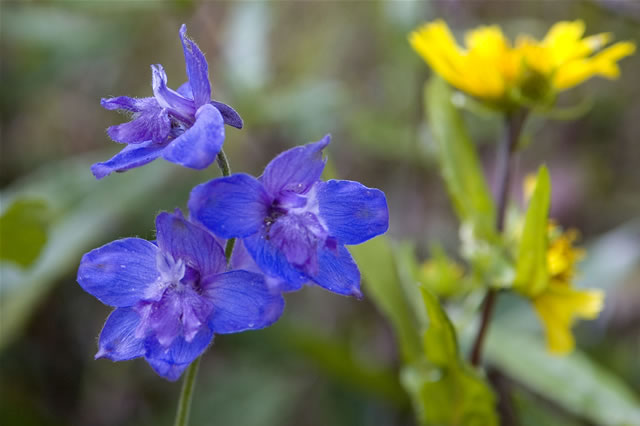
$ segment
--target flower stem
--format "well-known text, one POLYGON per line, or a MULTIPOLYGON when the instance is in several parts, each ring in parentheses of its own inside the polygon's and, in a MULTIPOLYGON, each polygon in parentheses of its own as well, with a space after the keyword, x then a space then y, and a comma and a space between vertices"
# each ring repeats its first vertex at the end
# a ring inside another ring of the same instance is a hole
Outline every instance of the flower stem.
MULTIPOLYGON (((223 176, 230 176, 231 170, 228 160, 223 150, 221 149, 217 157, 217 162, 221 170, 223 176)), ((229 264, 234 247, 236 238, 232 238, 227 241, 225 248, 225 255, 227 264, 229 264)))
POLYGON ((187 370, 178 404, 178 406, 174 426, 184 426, 188 425, 193 391, 194 391, 196 378, 200 361, 200 357, 199 357, 193 361, 187 370))
MULTIPOLYGON (((496 228, 499 233, 503 232, 507 204, 512 171, 512 159, 517 147, 518 142, 526 117, 526 110, 520 110, 513 113, 507 114, 505 118, 505 134, 498 151, 497 166, 497 203, 496 228)), ((478 366, 481 362, 482 347, 488 328, 497 296, 496 289, 489 288, 484 300, 480 326, 474 342, 471 353, 470 361, 473 366, 478 366)))
MULTIPOLYGON (((180 396, 176 415, 175 419, 174 426, 187 426, 189 418, 192 398, 195 387, 196 378, 200 362, 201 357, 197 357, 187 369, 180 396)), ((231 170, 228 159, 222 149, 217 156, 217 162, 223 176, 230 176, 231 170)), ((235 243, 235 237, 227 241, 225 249, 225 257, 228 265, 229 264, 235 243)))

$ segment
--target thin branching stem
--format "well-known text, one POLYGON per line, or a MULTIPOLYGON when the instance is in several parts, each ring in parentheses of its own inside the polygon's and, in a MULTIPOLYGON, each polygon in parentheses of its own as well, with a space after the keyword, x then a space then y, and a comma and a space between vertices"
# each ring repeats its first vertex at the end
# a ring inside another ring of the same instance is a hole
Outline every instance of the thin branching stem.
MULTIPOLYGON (((498 149, 497 164, 497 168, 496 203, 497 207, 496 222, 496 228, 499 233, 503 233, 505 222, 505 216, 511 180, 512 170, 512 162, 526 117, 526 110, 521 110, 505 115, 505 135, 498 149)), ((497 292, 494 288, 489 288, 484 300, 480 326, 472 347, 470 361, 473 366, 478 366, 481 362, 482 350, 483 344, 488 328, 497 296, 497 292)))

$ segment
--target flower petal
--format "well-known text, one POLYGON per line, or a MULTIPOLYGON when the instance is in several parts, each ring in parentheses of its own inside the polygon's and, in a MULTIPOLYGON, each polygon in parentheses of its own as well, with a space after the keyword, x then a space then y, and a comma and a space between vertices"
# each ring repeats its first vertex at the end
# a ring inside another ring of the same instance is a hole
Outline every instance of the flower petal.
POLYGON ((167 87, 167 76, 161 64, 151 65, 152 71, 152 86, 155 98, 160 106, 169 110, 177 117, 186 124, 191 125, 193 122, 193 116, 196 110, 193 101, 184 97, 177 92, 167 87))
POLYGON ((126 147, 108 161, 94 164, 90 167, 93 174, 97 179, 101 179, 107 176, 113 172, 121 172, 144 165, 154 160, 160 156, 167 144, 158 144, 151 141, 139 144, 133 144, 126 147))
POLYGON ((148 241, 137 238, 127 238, 112 242, 106 245, 91 251, 83 256, 78 270, 77 281, 83 289, 97 298, 105 304, 117 307, 127 307, 132 306, 142 299, 147 286, 155 281, 159 275, 156 266, 156 256, 158 248, 148 241))
POLYGON ((265 282, 262 276, 251 272, 237 270, 211 277, 209 281, 203 284, 203 295, 213 303, 213 313, 209 321, 209 327, 217 334, 235 333, 247 330, 260 329, 268 326, 275 322, 282 314, 284 307, 284 300, 279 292, 272 292, 265 282))
POLYGON ((330 136, 326 135, 322 140, 293 148, 280 154, 269 163, 266 168, 262 177, 262 181, 269 193, 275 196, 282 192, 305 193, 313 184, 319 180, 326 162, 322 157, 322 151, 330 142, 330 136))
POLYGON ((332 180, 319 183, 317 189, 317 195, 320 218, 328 228, 330 235, 338 239, 341 244, 359 244, 369 239, 386 232, 388 228, 389 214, 386 199, 384 193, 377 189, 368 188, 357 182, 342 180, 332 180))
POLYGON ((183 337, 177 337, 169 348, 164 348, 156 339, 151 338, 146 341, 146 346, 147 352, 145 358, 157 374, 171 381, 177 380, 185 369, 199 356, 202 354, 212 341, 213 337, 212 331, 205 327, 195 337, 191 342, 187 342, 183 337))
POLYGON ((197 186, 192 190, 188 205, 192 218, 198 221, 217 235, 224 238, 245 237, 257 232, 261 227, 265 218, 267 217, 270 200, 262 184, 251 176, 244 174, 236 174, 226 177, 218 178, 197 186))
POLYGON ((121 143, 141 143, 149 141, 156 142, 162 142, 166 140, 171 130, 171 124, 167 109, 159 107, 156 103, 156 106, 152 106, 135 114, 133 120, 119 125, 111 126, 107 129, 107 133, 112 140, 121 143))
POLYGON ((207 167, 211 164, 222 147, 225 135, 223 118, 218 110, 211 105, 207 104, 198 109, 195 116, 196 120, 194 124, 181 135, 169 144, 163 154, 163 158, 171 162, 187 167, 195 169, 203 169, 207 167))
POLYGON ((235 270, 243 270, 263 275, 265 281, 271 292, 286 292, 299 290, 303 284, 291 284, 281 278, 269 275, 265 275, 246 249, 243 239, 240 239, 236 241, 230 262, 230 269, 235 270))
POLYGON ((224 272, 226 268, 226 261, 223 249, 210 232, 202 227, 187 220, 183 217, 179 210, 174 214, 164 212, 159 214, 156 218, 157 242, 161 250, 172 255, 174 259, 183 259, 187 265, 193 267, 202 276, 224 272))
POLYGON ((109 315, 101 332, 99 340, 99 349, 95 356, 96 359, 105 358, 115 361, 123 361, 132 359, 143 356, 145 352, 144 340, 135 337, 135 331, 140 319, 139 315, 132 308, 118 308, 109 315))
POLYGON ((193 99, 197 108, 208 103, 211 99, 211 89, 208 74, 208 65, 204 55, 199 48, 196 43, 186 36, 186 25, 183 24, 180 29, 180 36, 183 46, 187 75, 192 89, 193 99))
POLYGON ((283 252, 273 245, 271 241, 266 238, 262 232, 259 232, 243 239, 246 248, 262 271, 267 275, 281 278, 288 283, 291 289, 296 289, 300 287, 309 280, 308 276, 291 265, 283 252))
POLYGON ((332 292, 343 295, 353 296, 359 299, 363 297, 360 288, 360 273, 357 266, 346 247, 339 245, 336 251, 325 249, 321 249, 318 254, 319 272, 315 277, 311 277, 313 281, 322 287, 332 292))
POLYGON ((223 103, 214 100, 214 101, 209 102, 219 110, 224 120, 224 124, 234 127, 238 129, 242 129, 243 125, 243 120, 235 110, 231 107, 223 103))
POLYGON ((153 97, 141 98, 133 98, 125 96, 119 96, 121 97, 107 98, 101 98, 101 106, 108 110, 124 110, 132 112, 139 112, 154 106, 159 107, 157 100, 153 97))

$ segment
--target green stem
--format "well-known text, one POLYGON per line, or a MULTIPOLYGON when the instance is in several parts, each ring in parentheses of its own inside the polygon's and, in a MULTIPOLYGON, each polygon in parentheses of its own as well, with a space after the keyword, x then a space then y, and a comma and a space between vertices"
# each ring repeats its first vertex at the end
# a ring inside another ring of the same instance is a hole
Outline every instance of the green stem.
MULTIPOLYGON (((197 357, 187 369, 180 396, 176 415, 175 419, 174 426, 187 426, 189 418, 192 398, 194 391, 196 379, 201 357, 197 357)), ((230 176, 231 170, 228 160, 223 150, 218 153, 217 162, 223 176, 230 176)), ((232 238, 227 241, 225 249, 225 257, 228 265, 229 264, 235 243, 235 238, 232 238)))
POLYGON ((188 425, 192 398, 195 386, 196 378, 200 362, 200 357, 199 357, 191 363, 187 370, 178 404, 178 406, 174 426, 184 426, 188 425))
MULTIPOLYGON (((509 188, 511 180, 512 169, 511 164, 526 117, 526 110, 521 110, 506 115, 505 120, 505 136, 498 151, 497 172, 497 205, 496 228, 499 233, 503 233, 506 209, 508 202, 509 188)), ((497 296, 496 290, 489 287, 484 302, 480 326, 472 347, 470 361, 473 366, 478 366, 481 362, 482 349, 484 340, 487 332, 497 296)))

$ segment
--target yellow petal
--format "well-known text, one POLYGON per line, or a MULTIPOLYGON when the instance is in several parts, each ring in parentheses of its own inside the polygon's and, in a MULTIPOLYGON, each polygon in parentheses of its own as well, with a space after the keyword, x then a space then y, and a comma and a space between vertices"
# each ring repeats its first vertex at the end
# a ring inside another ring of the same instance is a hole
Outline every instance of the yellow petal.
POLYGON ((534 307, 543 324, 546 334, 549 351, 556 354, 565 354, 571 351, 575 344, 571 329, 574 322, 577 318, 590 319, 596 318, 603 307, 604 295, 601 290, 581 290, 572 288, 564 284, 551 283, 545 291, 533 300, 534 307))
POLYGON ((619 60, 634 53, 635 49, 635 45, 631 42, 619 42, 598 53, 591 58, 572 61, 558 69, 554 77, 554 86, 559 90, 567 89, 581 83, 590 78, 597 75, 610 79, 614 79, 618 77, 620 72, 617 63, 619 60))

